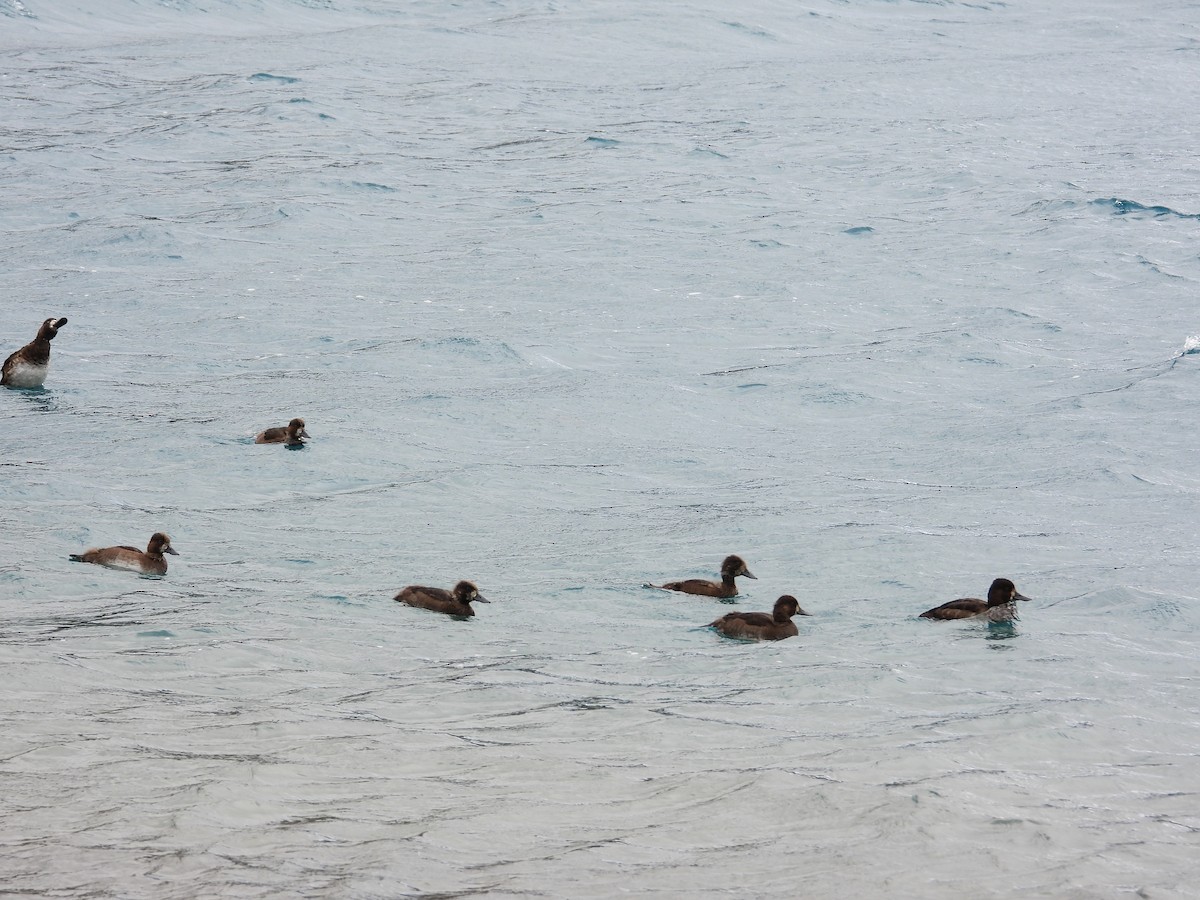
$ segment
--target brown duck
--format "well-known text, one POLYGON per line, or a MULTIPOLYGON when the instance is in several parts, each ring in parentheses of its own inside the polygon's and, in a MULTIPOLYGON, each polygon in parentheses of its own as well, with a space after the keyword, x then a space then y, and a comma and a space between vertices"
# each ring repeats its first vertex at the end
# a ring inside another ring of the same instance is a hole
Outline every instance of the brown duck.
POLYGON ((782 595, 776 602, 771 614, 760 612, 731 612, 710 623, 708 627, 712 627, 728 637, 756 640, 781 640, 798 634, 798 630, 791 618, 796 615, 810 615, 801 608, 796 598, 790 595, 782 595))
POLYGON ((647 585, 650 587, 699 595, 723 598, 730 598, 736 596, 738 592, 735 583, 735 577, 740 576, 756 580, 756 576, 749 571, 745 563, 739 556, 731 555, 725 558, 721 566, 721 582, 702 579, 692 579, 670 582, 659 585, 647 585))
POLYGON ((294 418, 284 427, 274 427, 266 429, 258 434, 255 439, 255 444, 264 444, 281 443, 291 446, 298 446, 304 443, 303 438, 311 438, 305 428, 305 421, 300 418, 294 418))
POLYGON ((81 554, 70 554, 70 560, 96 564, 112 568, 123 569, 140 572, 149 575, 164 575, 167 571, 167 563, 164 554, 179 555, 171 545, 170 538, 165 534, 160 532, 152 535, 145 552, 129 545, 90 549, 81 554))
POLYGON ((67 323, 67 318, 49 318, 43 322, 34 340, 13 353, 6 359, 0 372, 0 385, 15 388, 38 388, 42 386, 47 376, 50 354, 50 341, 54 339, 59 329, 67 323))
POLYGON ((1011 621, 1017 618, 1015 602, 1031 600, 1017 591, 1013 582, 1004 578, 998 578, 993 581, 989 589, 987 601, 976 598, 966 598, 950 601, 920 614, 922 618, 941 620, 983 617, 995 622, 1011 621))
POLYGON ((470 604, 474 602, 491 603, 478 590, 473 583, 466 581, 459 581, 451 592, 440 588, 421 586, 407 586, 395 596, 393 600, 412 606, 431 610, 459 617, 472 617, 476 614, 470 604))

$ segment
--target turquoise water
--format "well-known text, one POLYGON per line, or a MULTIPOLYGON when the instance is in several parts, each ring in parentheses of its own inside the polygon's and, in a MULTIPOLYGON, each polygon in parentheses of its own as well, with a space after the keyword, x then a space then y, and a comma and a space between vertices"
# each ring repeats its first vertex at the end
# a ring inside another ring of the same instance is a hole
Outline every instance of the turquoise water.
POLYGON ((1194 895, 1200 786, 1195 553, 1200 487, 1191 423, 1197 384, 1198 187, 1194 99, 1200 19, 1188 4, 827 2, 672 5, 476 3, 0 3, 0 351, 16 350, 48 315, 66 316, 44 391, 0 391, 0 883, 15 896, 126 897, 672 896, 1183 897, 1194 895), (918 621, 917 613, 1005 577, 1031 598, 1014 628, 918 621), (731 608, 766 610, 785 592, 811 612, 796 638, 768 646, 724 640, 702 626, 731 608), (144 543, 159 529, 180 551, 161 580, 68 562, 85 546, 144 543), (466 623, 392 603, 400 586, 473 580, 493 602, 466 623), (725 554, 740 553, 756 575, 734 605, 643 589, 643 583, 715 574, 725 554), (300 451, 252 444, 254 433, 301 415, 314 439, 300 451))

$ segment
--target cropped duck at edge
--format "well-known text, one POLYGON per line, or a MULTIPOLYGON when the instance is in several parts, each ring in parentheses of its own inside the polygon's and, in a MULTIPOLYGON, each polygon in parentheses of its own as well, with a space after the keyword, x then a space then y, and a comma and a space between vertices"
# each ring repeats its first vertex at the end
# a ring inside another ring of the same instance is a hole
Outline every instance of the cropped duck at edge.
POLYGON ((439 588, 414 585, 406 587, 395 596, 394 600, 408 605, 460 617, 472 617, 476 614, 470 604, 474 602, 491 603, 488 599, 481 595, 474 584, 465 580, 457 583, 452 592, 439 588))
POLYGON ((736 596, 738 592, 734 579, 739 576, 757 580, 740 557, 735 555, 728 555, 721 564, 721 582, 716 582, 704 579, 691 579, 666 583, 659 585, 649 584, 648 586, 665 590, 676 591, 690 594, 723 598, 730 598, 736 596))
POLYGON ((107 567, 135 571, 150 575, 165 575, 168 567, 164 554, 179 555, 171 545, 170 539, 166 534, 158 532, 151 537, 145 552, 140 551, 135 547, 127 545, 90 549, 81 554, 71 554, 69 558, 73 561, 98 564, 107 567))
POLYGON ((708 627, 712 627, 728 637, 757 640, 781 640, 798 634, 797 625, 791 620, 794 615, 806 616, 811 615, 801 608, 796 598, 790 595, 783 595, 778 598, 771 614, 759 612, 731 612, 710 623, 708 627))
POLYGON ((50 356, 50 342, 57 334, 59 329, 67 323, 67 318, 48 318, 42 324, 34 340, 8 356, 0 372, 0 385, 13 388, 38 388, 42 386, 47 376, 50 356))
POLYGON ((942 620, 983 617, 992 622, 1014 621, 1017 617, 1015 601, 1029 601, 1029 598, 1019 593, 1011 579, 999 578, 993 581, 989 589, 987 601, 976 598, 963 598, 945 603, 920 614, 922 618, 942 620))

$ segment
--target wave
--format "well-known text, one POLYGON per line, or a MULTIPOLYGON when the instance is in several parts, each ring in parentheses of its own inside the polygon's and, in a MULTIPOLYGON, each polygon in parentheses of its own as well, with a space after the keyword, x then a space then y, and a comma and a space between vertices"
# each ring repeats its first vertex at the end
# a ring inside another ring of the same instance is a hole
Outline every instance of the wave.
MULTIPOLYGON (((1156 219, 1171 218, 1186 220, 1200 220, 1200 213, 1183 212, 1164 205, 1149 205, 1133 200, 1115 197, 1088 199, 1086 206, 1101 210, 1115 216, 1125 216, 1156 219)), ((1033 202, 1019 214, 1034 214, 1043 216, 1064 211, 1068 212, 1076 210, 1084 206, 1086 202, 1069 199, 1048 199, 1033 202)))
POLYGON ((1136 201, 1118 198, 1101 198, 1090 201, 1090 206, 1099 207, 1111 212, 1115 215, 1155 218, 1173 217, 1182 219, 1195 220, 1200 219, 1200 213, 1184 213, 1163 205, 1146 205, 1136 201))
POLYGON ((0 46, 20 46, 48 38, 92 42, 149 35, 162 36, 175 34, 242 35, 249 33, 300 33, 336 30, 386 20, 396 20, 407 14, 405 7, 382 0, 208 0, 204 3, 179 0, 0 0, 0 46))

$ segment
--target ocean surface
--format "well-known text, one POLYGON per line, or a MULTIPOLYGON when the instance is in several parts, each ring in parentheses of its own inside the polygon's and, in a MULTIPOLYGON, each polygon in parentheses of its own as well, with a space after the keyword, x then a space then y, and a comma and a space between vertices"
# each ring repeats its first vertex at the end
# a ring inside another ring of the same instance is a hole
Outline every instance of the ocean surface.
POLYGON ((0 896, 66 898, 1125 898, 1200 897, 1200 467, 1196 429, 1200 366, 1200 6, 1195 0, 595 2, 315 0, 0 0, 0 357, 31 340, 43 318, 65 315, 43 390, 0 391, 0 896), (704 626, 729 609, 766 610, 786 592, 809 610, 798 637, 771 645, 726 640, 704 626), (985 590, 999 576, 1032 598, 1013 627, 917 619, 926 607, 985 590), (144 543, 161 529, 180 553, 162 579, 69 562, 84 547, 144 543), (471 578, 493 602, 463 621, 393 603, 404 584, 450 585, 471 578), (646 582, 711 576, 732 552, 756 574, 733 604, 651 590, 646 582), (313 438, 302 450, 253 445, 254 433, 302 415, 313 438))

